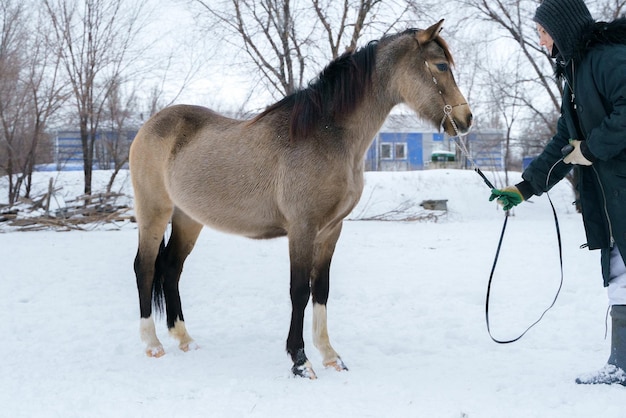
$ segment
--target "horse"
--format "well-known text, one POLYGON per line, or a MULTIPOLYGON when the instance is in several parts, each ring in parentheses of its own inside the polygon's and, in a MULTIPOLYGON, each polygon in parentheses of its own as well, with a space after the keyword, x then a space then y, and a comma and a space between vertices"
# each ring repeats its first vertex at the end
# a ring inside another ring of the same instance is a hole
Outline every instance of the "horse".
POLYGON ((452 136, 466 133, 472 125, 472 113, 451 72, 454 63, 447 44, 440 36, 443 20, 426 29, 411 29, 381 38, 355 50, 349 51, 332 61, 306 87, 288 95, 251 119, 241 120, 226 117, 204 107, 189 105, 173 105, 158 112, 141 127, 132 144, 129 157, 138 235, 138 248, 134 263, 140 310, 140 334, 147 356, 159 357, 166 353, 156 334, 153 312, 165 311, 169 334, 177 340, 182 351, 198 348, 185 326, 179 291, 179 282, 184 262, 192 250, 203 226, 256 239, 287 236, 290 267, 291 320, 285 348, 292 361, 291 373, 315 380, 316 374, 304 351, 303 328, 305 309, 312 299, 313 343, 323 357, 323 365, 341 371, 348 368, 330 342, 327 327, 327 308, 331 262, 344 219, 359 201, 364 185, 364 157, 376 134, 394 106, 404 102, 423 119, 452 136), (170 226, 169 240, 165 240, 168 222, 170 226))

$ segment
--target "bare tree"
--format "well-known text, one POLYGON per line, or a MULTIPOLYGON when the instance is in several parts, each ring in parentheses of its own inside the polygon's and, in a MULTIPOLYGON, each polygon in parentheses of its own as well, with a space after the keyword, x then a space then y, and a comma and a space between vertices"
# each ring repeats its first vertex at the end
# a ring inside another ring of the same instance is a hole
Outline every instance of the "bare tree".
MULTIPOLYGON (((342 46, 347 50, 354 50, 365 31, 377 25, 380 32, 376 35, 379 37, 396 27, 409 15, 409 11, 416 9, 416 2, 384 2, 380 0, 311 0, 317 19, 322 27, 327 39, 332 59, 337 58, 342 52, 342 46), (387 17, 384 22, 376 22, 379 17, 387 17), (388 13, 393 9, 396 13, 388 13)), ((425 8, 425 2, 421 2, 420 8, 425 8)))
POLYGON ((27 44, 27 18, 23 5, 12 1, 3 1, 0 3, 2 20, 0 44, 0 121, 2 125, 0 140, 2 151, 0 163, 4 172, 8 175, 9 185, 9 204, 13 204, 19 195, 19 181, 15 177, 20 171, 20 160, 23 156, 23 149, 21 138, 28 125, 24 113, 27 108, 26 102, 28 101, 24 86, 20 82, 21 75, 26 64, 23 52, 27 44))
POLYGON ((303 49, 309 39, 298 35, 293 16, 301 11, 292 9, 292 0, 226 0, 219 2, 214 1, 196 0, 204 9, 216 24, 225 29, 230 34, 236 34, 237 38, 233 43, 244 50, 248 58, 261 73, 265 82, 269 85, 269 89, 281 95, 289 94, 302 84, 304 75, 305 61, 303 49))
POLYGON ((208 17, 209 26, 207 30, 245 55, 245 67, 259 72, 261 78, 259 81, 273 97, 283 97, 302 87, 309 78, 320 69, 319 60, 325 63, 330 59, 335 58, 346 50, 354 49, 364 34, 376 32, 376 38, 399 25, 405 30, 410 14, 427 7, 428 2, 367 0, 309 0, 305 1, 283 0, 191 0, 192 5, 200 6, 202 18, 208 17))
POLYGON ((59 55, 73 92, 73 99, 79 126, 83 153, 84 193, 91 194, 92 173, 94 160, 94 148, 98 130, 109 95, 123 73, 136 57, 132 55, 139 29, 141 28, 140 19, 142 11, 145 7, 145 0, 126 2, 122 0, 44 0, 44 6, 53 24, 54 52, 59 55))
POLYGON ((0 134, 0 166, 7 175, 9 185, 8 196, 9 204, 15 203, 21 196, 29 197, 32 183, 32 173, 41 151, 41 145, 47 137, 45 131, 48 121, 58 110, 66 98, 64 87, 60 85, 58 76, 59 62, 58 57, 46 53, 46 20, 28 10, 26 3, 3 0, 0 4, 3 12, 2 33, 0 44, 0 120, 2 124, 2 134, 0 134))
POLYGON ((37 26, 40 30, 33 32, 29 53, 29 70, 26 84, 30 90, 32 101, 32 113, 33 119, 31 149, 24 171, 26 175, 25 196, 29 196, 32 184, 32 175, 38 148, 43 144, 49 145, 47 130, 49 120, 55 116, 66 102, 70 95, 69 89, 61 82, 60 73, 61 60, 59 56, 48 53, 48 44, 47 31, 41 29, 48 27, 49 23, 43 13, 39 11, 37 21, 37 26))

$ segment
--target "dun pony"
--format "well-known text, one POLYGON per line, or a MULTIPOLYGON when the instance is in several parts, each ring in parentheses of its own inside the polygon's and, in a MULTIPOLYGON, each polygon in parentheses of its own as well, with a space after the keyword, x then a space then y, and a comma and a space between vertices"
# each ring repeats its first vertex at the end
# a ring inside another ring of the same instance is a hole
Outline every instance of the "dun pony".
POLYGON ((185 328, 179 291, 179 281, 183 265, 204 225, 223 231, 258 239, 288 236, 290 272, 291 322, 285 348, 293 361, 292 372, 301 377, 316 378, 305 352, 303 330, 305 307, 312 298, 314 346, 322 353, 324 366, 347 371, 346 365, 331 345, 328 334, 326 306, 328 298, 331 261, 344 219, 356 205, 363 190, 364 155, 393 107, 404 102, 425 120, 453 135, 468 131, 472 122, 471 110, 456 85, 451 69, 453 61, 447 46, 439 35, 443 20, 424 30, 412 29, 380 39, 334 60, 305 88, 282 99, 251 120, 232 120, 200 106, 178 105, 163 109, 146 122, 137 134, 130 151, 130 163, 139 236, 135 267, 140 309, 140 332, 148 356, 160 357, 165 353, 156 333, 153 317, 153 303, 165 309, 168 329, 184 351, 197 347, 185 328), (170 222, 171 234, 166 243, 163 236, 170 222))

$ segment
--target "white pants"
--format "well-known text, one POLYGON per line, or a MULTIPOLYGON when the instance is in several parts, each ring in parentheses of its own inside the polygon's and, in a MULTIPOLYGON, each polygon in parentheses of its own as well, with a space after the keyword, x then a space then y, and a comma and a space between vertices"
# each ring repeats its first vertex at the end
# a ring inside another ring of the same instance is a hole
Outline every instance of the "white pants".
POLYGON ((610 256, 610 278, 608 290, 609 305, 626 305, 626 267, 617 246, 615 246, 611 249, 610 256))

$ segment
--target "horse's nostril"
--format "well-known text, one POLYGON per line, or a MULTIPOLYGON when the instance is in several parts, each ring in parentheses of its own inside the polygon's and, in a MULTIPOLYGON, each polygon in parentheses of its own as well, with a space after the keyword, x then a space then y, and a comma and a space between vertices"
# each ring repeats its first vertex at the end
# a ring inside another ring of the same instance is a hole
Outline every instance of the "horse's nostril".
POLYGON ((473 115, 470 113, 467 118, 467 125, 470 126, 472 125, 473 119, 473 115))

